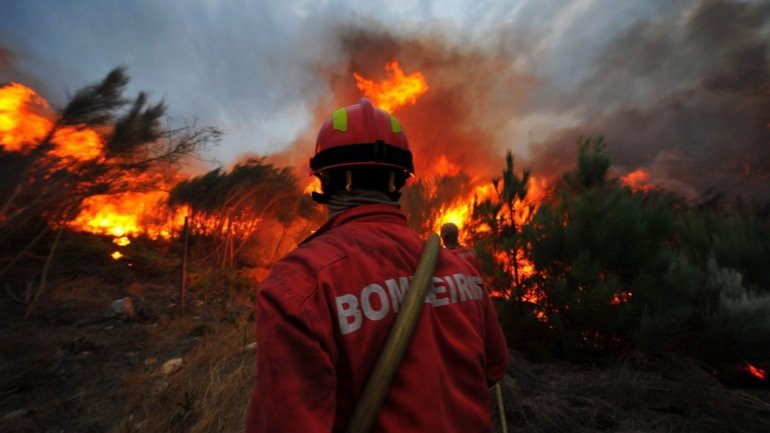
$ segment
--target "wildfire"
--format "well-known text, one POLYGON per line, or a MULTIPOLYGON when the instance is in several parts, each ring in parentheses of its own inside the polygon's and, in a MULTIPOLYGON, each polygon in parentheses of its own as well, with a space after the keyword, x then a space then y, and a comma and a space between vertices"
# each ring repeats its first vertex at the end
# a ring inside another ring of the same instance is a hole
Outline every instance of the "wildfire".
MULTIPOLYGON (((26 152, 31 150, 41 142, 52 130, 54 123, 50 120, 53 114, 48 103, 32 89, 19 83, 12 83, 0 89, 0 143, 7 151, 18 152, 26 152)), ((91 160, 101 155, 103 144, 101 137, 96 131, 82 126, 69 126, 56 129, 50 141, 54 146, 52 153, 57 156, 65 159, 70 158, 82 160, 91 160)))
POLYGON ((47 102, 39 96, 30 88, 18 83, 12 83, 0 89, 0 144, 8 151, 18 152, 24 150, 25 145, 40 139, 45 136, 51 127, 51 121, 36 111, 49 109, 47 102))
POLYGON ((128 236, 146 235, 152 239, 169 238, 174 227, 181 227, 184 221, 184 217, 187 213, 187 209, 180 209, 168 218, 159 216, 164 213, 163 205, 169 193, 162 191, 152 191, 148 192, 138 192, 109 195, 98 195, 87 198, 84 202, 80 214, 67 224, 74 229, 99 234, 111 235, 117 238, 114 242, 119 245, 129 240, 128 236))
POLYGON ((114 260, 118 260, 123 257, 123 254, 118 251, 116 251, 112 253, 111 256, 114 260))
MULTIPOLYGON (((71 126, 55 128, 55 115, 47 101, 32 89, 20 83, 12 83, 0 88, 0 144, 5 151, 27 153, 34 149, 50 136, 50 142, 53 146, 50 153, 66 162, 68 160, 87 161, 102 157, 104 144, 101 132, 84 126, 71 126)), ((88 232, 115 236, 115 245, 124 246, 130 243, 129 236, 146 235, 152 238, 169 238, 173 227, 180 227, 187 209, 182 209, 172 216, 159 217, 167 213, 164 204, 169 193, 161 191, 152 191, 90 196, 83 202, 80 214, 74 219, 66 223, 71 229, 88 232)), ((123 256, 117 251, 111 256, 116 260, 123 256)))
POLYGON ((649 191, 653 189, 653 187, 649 182, 649 173, 645 169, 641 168, 632 172, 627 175, 620 178, 621 183, 637 191, 649 191))
POLYGON ((394 60, 385 65, 385 69, 387 78, 378 82, 364 78, 358 73, 353 73, 357 86, 365 96, 369 97, 375 105, 388 112, 393 112, 408 104, 414 105, 418 97, 427 92, 429 87, 425 78, 421 72, 416 72, 406 75, 401 68, 398 61, 394 60))
POLYGON ((472 192, 466 196, 459 199, 450 205, 440 210, 440 216, 435 222, 433 228, 435 232, 439 232, 442 225, 448 223, 454 223, 460 230, 460 242, 466 241, 469 234, 461 229, 471 221, 474 201, 479 200, 484 200, 493 196, 494 190, 490 184, 482 184, 474 187, 472 192))

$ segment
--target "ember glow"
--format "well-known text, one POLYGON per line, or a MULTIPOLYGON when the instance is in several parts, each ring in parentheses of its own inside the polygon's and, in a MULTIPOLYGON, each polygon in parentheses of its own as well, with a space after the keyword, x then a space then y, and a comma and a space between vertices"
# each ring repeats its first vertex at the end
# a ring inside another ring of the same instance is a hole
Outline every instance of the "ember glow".
POLYGON ((357 73, 353 74, 355 78, 357 86, 365 96, 371 99, 374 105, 379 107, 386 111, 391 113, 408 104, 414 105, 419 97, 428 91, 429 87, 424 75, 420 72, 416 72, 406 75, 399 65, 398 61, 394 60, 384 66, 388 78, 377 82, 363 77, 357 73))
POLYGON ((765 380, 766 378, 766 371, 753 365, 750 364, 746 366, 745 370, 749 373, 755 377, 760 380, 765 380))
POLYGON ((130 244, 131 243, 130 239, 126 236, 121 236, 123 237, 118 237, 114 239, 113 238, 113 243, 119 246, 126 246, 130 244))
POLYGON ((612 299, 611 302, 612 305, 618 305, 620 304, 629 302, 633 295, 633 293, 626 291, 614 294, 612 299))

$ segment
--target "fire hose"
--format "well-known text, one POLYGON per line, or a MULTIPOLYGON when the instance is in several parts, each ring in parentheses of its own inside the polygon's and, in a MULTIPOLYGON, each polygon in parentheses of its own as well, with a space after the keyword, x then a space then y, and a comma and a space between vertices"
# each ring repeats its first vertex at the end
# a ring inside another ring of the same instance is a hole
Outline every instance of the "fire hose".
POLYGON ((347 433, 366 433, 370 432, 390 386, 414 332, 425 297, 432 281, 440 249, 439 237, 434 232, 427 241, 417 266, 412 282, 381 353, 368 379, 363 392, 354 411, 347 429, 347 433))
MULTIPOLYGON (((433 232, 427 241, 414 274, 410 290, 408 290, 392 329, 370 375, 357 405, 354 410, 347 429, 347 433, 366 433, 370 432, 407 348, 411 340, 436 268, 440 247, 439 236, 433 232)), ((500 389, 498 384, 498 396, 501 414, 504 419, 500 389)))

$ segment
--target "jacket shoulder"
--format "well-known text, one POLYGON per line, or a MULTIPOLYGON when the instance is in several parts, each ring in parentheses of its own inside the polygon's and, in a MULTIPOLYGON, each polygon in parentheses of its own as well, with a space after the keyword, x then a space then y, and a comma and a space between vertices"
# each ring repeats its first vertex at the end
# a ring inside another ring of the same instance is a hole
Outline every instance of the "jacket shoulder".
POLYGON ((285 295, 290 295, 301 302, 317 289, 317 275, 325 268, 337 262, 346 258, 346 253, 340 248, 327 236, 322 235, 301 245, 273 265, 269 274, 260 286, 260 291, 277 285, 285 295))

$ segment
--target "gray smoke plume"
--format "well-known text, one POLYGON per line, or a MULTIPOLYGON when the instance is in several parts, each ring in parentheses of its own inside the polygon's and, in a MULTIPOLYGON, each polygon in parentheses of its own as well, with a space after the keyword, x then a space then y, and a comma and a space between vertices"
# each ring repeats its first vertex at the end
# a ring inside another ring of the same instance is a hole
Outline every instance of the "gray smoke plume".
MULTIPOLYGON (((582 29, 578 25, 591 25, 589 18, 573 22, 558 50, 543 51, 554 23, 538 28, 538 19, 518 20, 516 26, 508 26, 495 19, 474 38, 458 38, 443 26, 393 31, 379 22, 369 20, 329 25, 338 57, 319 68, 329 86, 332 100, 321 100, 314 124, 283 155, 294 155, 293 163, 306 164, 318 126, 333 108, 355 102, 360 95, 352 75, 353 71, 372 79, 384 78, 383 65, 396 58, 406 73, 421 71, 427 79, 431 89, 413 105, 395 112, 405 126, 413 146, 418 174, 430 171, 440 154, 469 173, 492 177, 501 168, 505 149, 513 149, 519 168, 531 167, 534 175, 552 177, 573 166, 577 136, 604 134, 617 176, 642 168, 648 171, 652 182, 691 198, 711 188, 761 199, 770 199, 770 2, 712 0, 700 2, 647 2, 650 12, 636 16, 600 44, 598 33, 608 26, 597 22, 598 30, 582 29), (584 38, 599 47, 591 59, 569 58, 570 50, 584 38)), ((614 2, 597 2, 590 13, 614 14, 614 2)))
POLYGON ((613 161, 620 172, 643 168, 649 169, 653 181, 684 192, 688 189, 699 192, 713 188, 768 199, 770 194, 770 2, 707 1, 693 11, 672 16, 665 20, 650 20, 638 23, 609 44, 598 60, 594 73, 580 84, 575 92, 564 99, 566 105, 584 113, 584 123, 557 131, 545 140, 532 146, 534 171, 553 171, 571 165, 575 137, 582 134, 604 134, 610 144, 613 161))

